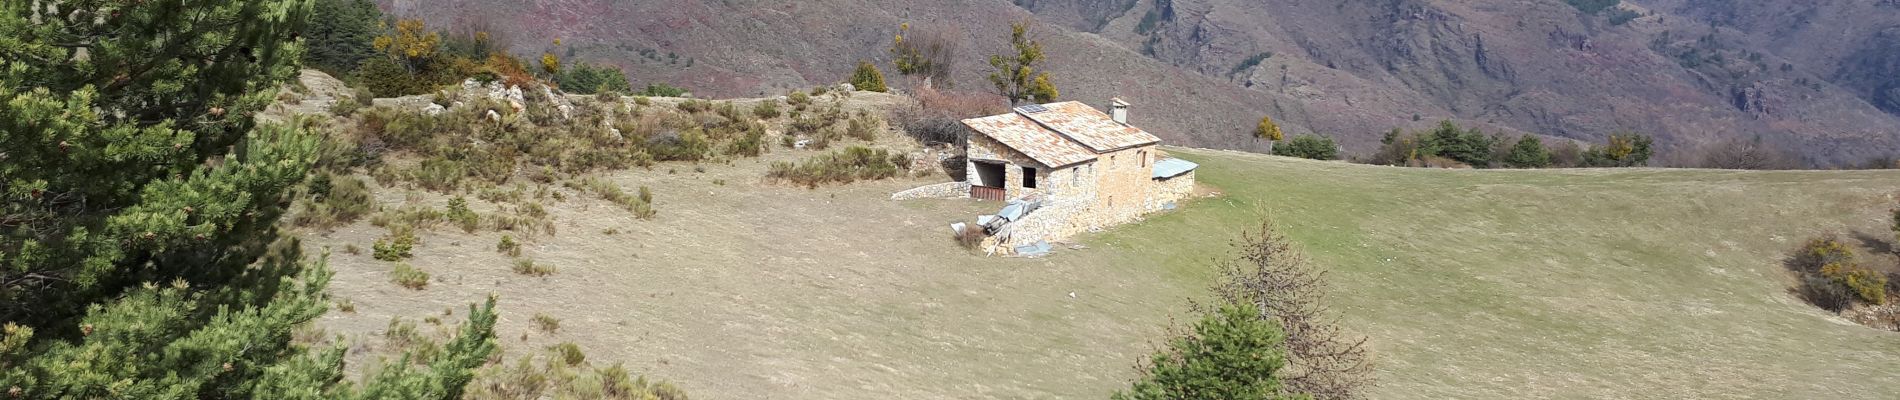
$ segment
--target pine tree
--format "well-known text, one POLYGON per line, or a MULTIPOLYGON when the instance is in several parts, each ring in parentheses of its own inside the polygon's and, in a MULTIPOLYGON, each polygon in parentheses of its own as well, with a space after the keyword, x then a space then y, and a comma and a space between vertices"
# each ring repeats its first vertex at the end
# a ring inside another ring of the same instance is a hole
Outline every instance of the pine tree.
POLYGON ((381 13, 370 0, 314 0, 315 10, 302 34, 305 39, 306 49, 304 56, 304 65, 341 77, 353 71, 366 60, 377 55, 377 51, 373 46, 374 39, 380 35, 381 13))
POLYGON ((1545 168, 1551 165, 1551 155, 1549 151, 1536 136, 1526 134, 1517 141, 1504 161, 1505 165, 1512 168, 1545 168))
POLYGON ((1029 99, 1039 103, 1054 102, 1060 93, 1049 79, 1048 73, 1039 70, 1045 57, 1040 43, 1030 38, 1027 23, 1014 23, 1012 27, 1011 44, 1016 53, 1012 55, 992 55, 988 61, 995 70, 988 77, 1000 94, 1015 104, 1029 99))
POLYGON ((1114 395, 1117 400, 1206 399, 1277 399, 1298 397, 1281 395, 1281 382, 1276 375, 1287 363, 1285 344, 1286 336, 1274 320, 1259 318, 1241 305, 1227 304, 1205 315, 1187 332, 1180 333, 1168 341, 1167 346, 1153 354, 1131 389, 1114 395))
POLYGON ((872 64, 867 61, 861 61, 850 79, 850 83, 858 90, 877 92, 885 92, 888 90, 886 86, 883 74, 872 64))
MULTIPOLYGON (((280 237, 275 228, 291 187, 301 182, 314 162, 318 138, 293 126, 254 126, 253 115, 272 99, 275 88, 295 74, 301 49, 295 37, 312 8, 307 0, 182 0, 162 2, 76 2, 12 1, 0 3, 0 98, 0 171, 0 239, 0 391, 12 398, 262 398, 303 393, 315 398, 333 390, 339 377, 340 348, 314 354, 291 342, 291 332, 328 309, 324 289, 330 276, 322 261, 306 261, 296 240, 280 237)), ((485 358, 481 346, 469 346, 460 352, 485 358)))

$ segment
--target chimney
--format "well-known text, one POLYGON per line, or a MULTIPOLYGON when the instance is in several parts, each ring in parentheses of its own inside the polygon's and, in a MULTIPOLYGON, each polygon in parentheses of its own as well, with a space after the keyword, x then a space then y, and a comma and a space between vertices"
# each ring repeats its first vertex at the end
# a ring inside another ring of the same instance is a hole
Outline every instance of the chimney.
POLYGON ((1113 121, 1126 125, 1128 123, 1129 103, 1119 98, 1112 98, 1110 102, 1110 115, 1113 121))

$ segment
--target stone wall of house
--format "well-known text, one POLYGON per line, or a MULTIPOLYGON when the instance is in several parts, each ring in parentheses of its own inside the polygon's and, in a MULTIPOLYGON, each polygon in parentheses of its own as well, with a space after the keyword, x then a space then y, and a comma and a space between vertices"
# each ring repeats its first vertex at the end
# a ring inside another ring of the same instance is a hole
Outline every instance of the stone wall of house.
POLYGON ((1167 204, 1177 202, 1192 196, 1196 179, 1194 170, 1181 175, 1163 180, 1154 180, 1153 193, 1150 198, 1148 207, 1152 210, 1165 209, 1167 204))
POLYGON ((982 134, 972 134, 968 140, 966 171, 966 181, 972 185, 980 185, 981 181, 977 171, 977 163, 984 160, 1005 162, 1003 182, 1007 198, 1017 198, 1045 192, 1047 187, 1043 182, 1047 182, 1054 171, 1024 154, 982 134), (1023 186, 1024 166, 1036 169, 1037 188, 1025 190, 1023 186))
POLYGON ((1098 186, 1094 208, 1091 213, 1098 221, 1090 221, 1096 225, 1111 225, 1125 222, 1149 211, 1147 206, 1153 187, 1152 175, 1154 146, 1144 146, 1102 154, 1095 163, 1098 169, 1098 186))
POLYGON ((1153 163, 1157 158, 1152 145, 1102 155, 1097 161, 1066 169, 1058 177, 1081 176, 1090 178, 1047 197, 1041 207, 1021 220, 1010 224, 1007 237, 998 237, 986 243, 996 245, 999 254, 1008 254, 1013 247, 1032 244, 1038 241, 1060 241, 1085 232, 1096 231, 1135 221, 1147 214, 1165 209, 1167 205, 1191 196, 1195 180, 1193 171, 1164 181, 1153 179, 1153 163))

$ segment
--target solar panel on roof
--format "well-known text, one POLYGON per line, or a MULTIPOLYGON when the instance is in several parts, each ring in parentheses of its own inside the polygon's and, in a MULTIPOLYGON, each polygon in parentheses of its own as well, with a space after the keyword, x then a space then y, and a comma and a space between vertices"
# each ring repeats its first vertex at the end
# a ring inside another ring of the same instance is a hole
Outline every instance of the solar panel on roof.
POLYGON ((1032 104, 1028 105, 1022 106, 1016 108, 1017 111, 1024 113, 1037 113, 1046 112, 1049 110, 1043 106, 1039 104, 1032 104))

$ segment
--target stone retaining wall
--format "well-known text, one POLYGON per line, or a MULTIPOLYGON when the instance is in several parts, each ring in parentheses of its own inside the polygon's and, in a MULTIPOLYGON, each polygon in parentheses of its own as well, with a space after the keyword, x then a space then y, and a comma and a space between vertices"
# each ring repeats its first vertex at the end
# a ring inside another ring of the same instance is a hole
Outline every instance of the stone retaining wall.
POLYGON ((931 198, 958 198, 967 197, 969 193, 969 184, 965 182, 942 182, 918 187, 894 193, 891 197, 892 200, 907 200, 931 198))

